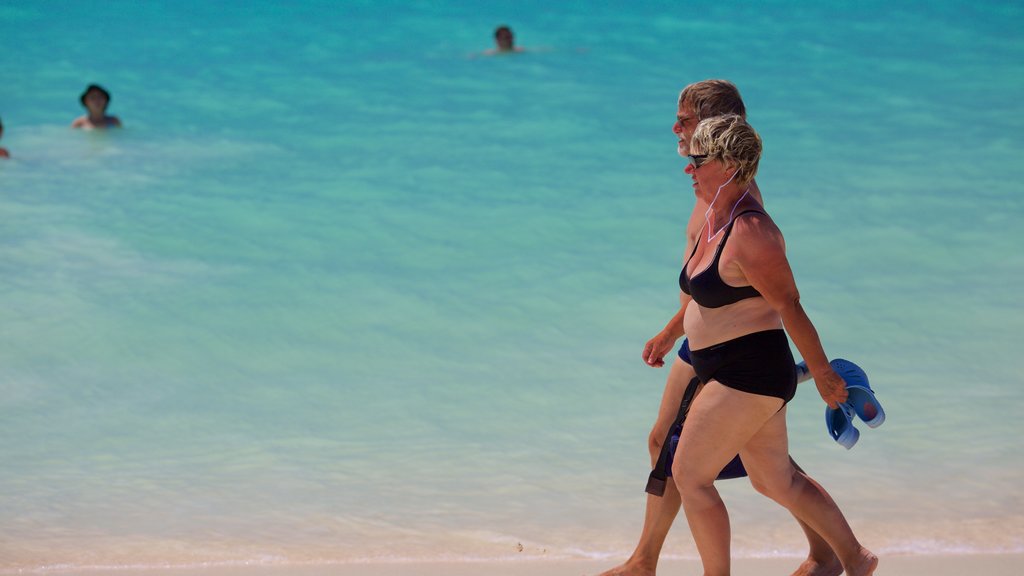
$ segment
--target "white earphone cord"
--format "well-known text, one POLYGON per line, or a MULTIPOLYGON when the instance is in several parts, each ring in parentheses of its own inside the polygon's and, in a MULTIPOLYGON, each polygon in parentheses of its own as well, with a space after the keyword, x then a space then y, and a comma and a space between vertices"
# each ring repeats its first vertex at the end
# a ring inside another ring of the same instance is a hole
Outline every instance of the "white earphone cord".
MULTIPOLYGON (((708 230, 708 242, 710 242, 722 232, 728 225, 728 223, 717 231, 712 236, 711 227, 712 229, 711 223, 708 215, 713 212, 713 207, 719 196, 722 189, 728 185, 735 177, 738 171, 737 171, 724 183, 719 187, 714 198, 705 213, 705 218, 708 230)), ((749 193, 749 186, 740 198, 735 203, 729 215, 727 222, 731 222, 736 209, 739 204, 749 193)))

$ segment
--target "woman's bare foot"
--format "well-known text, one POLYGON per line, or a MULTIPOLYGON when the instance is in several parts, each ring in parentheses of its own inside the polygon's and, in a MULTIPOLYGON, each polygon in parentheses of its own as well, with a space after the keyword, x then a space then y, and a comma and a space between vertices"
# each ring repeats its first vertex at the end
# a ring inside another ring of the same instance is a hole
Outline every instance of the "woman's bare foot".
POLYGON ((621 565, 600 574, 599 576, 655 576, 655 567, 644 566, 637 562, 628 561, 621 565))
POLYGON ((843 573, 843 568, 839 559, 833 554, 831 558, 826 561, 809 556, 798 568, 791 576, 838 576, 843 573))

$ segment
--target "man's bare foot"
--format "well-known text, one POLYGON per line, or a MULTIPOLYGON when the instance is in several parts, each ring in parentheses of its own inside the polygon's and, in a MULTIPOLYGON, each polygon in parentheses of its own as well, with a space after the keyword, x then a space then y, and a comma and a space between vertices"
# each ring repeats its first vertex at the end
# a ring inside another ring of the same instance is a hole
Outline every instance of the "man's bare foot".
POLYGON ((823 561, 812 557, 808 557, 791 576, 839 576, 843 571, 842 565, 837 556, 833 555, 829 561, 823 561))
POLYGON ((655 569, 651 567, 642 566, 638 563, 627 561, 626 563, 602 573, 598 576, 655 576, 655 569))
POLYGON ((855 562, 847 568, 846 572, 847 576, 871 576, 877 568, 879 561, 876 555, 865 548, 861 547, 859 554, 855 562))

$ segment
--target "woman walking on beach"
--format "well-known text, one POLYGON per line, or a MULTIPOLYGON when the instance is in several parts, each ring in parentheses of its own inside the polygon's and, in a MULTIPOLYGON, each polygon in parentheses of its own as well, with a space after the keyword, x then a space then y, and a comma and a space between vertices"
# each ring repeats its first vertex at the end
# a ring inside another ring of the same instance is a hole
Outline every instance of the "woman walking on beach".
POLYGON ((796 375, 787 337, 788 332, 808 366, 823 400, 833 408, 846 399, 845 383, 830 366, 815 329, 800 304, 799 296, 786 255, 782 234, 749 190, 761 157, 761 138, 739 115, 728 115, 702 120, 693 133, 687 170, 698 199, 708 205, 702 228, 689 242, 687 259, 679 278, 686 308, 683 327, 689 339, 693 366, 704 387, 692 404, 673 466, 673 476, 707 576, 724 576, 730 573, 730 531, 728 513, 713 484, 718 474, 739 452, 754 487, 783 506, 825 539, 838 556, 848 576, 872 575, 879 559, 859 543, 838 507, 821 486, 795 469, 789 457, 785 407, 796 391, 796 375))
MULTIPOLYGON (((648 484, 643 527, 635 549, 625 562, 600 574, 600 576, 654 576, 665 540, 681 506, 680 496, 673 480, 669 480, 655 490, 648 484)), ((738 88, 731 82, 719 79, 709 79, 687 85, 679 94, 676 117, 671 130, 677 136, 677 154, 688 159, 691 138, 700 120, 732 113, 745 119, 746 108, 738 88)), ((696 375, 691 365, 688 345, 685 340, 677 354, 672 354, 671 365, 656 419, 648 438, 648 447, 652 465, 657 471, 662 465, 663 451, 671 450, 670 432, 676 424, 689 385, 696 375)), ((841 563, 825 540, 805 523, 797 519, 808 543, 808 556, 791 576, 838 576, 842 571, 841 563)), ((653 367, 664 366, 678 339, 684 337, 684 317, 690 297, 680 291, 680 307, 661 331, 646 343, 642 355, 645 363, 653 367)), ((706 202, 697 198, 686 231, 686 238, 692 239, 699 233, 708 206, 706 202)), ((756 181, 750 180, 750 195, 759 203, 764 205, 756 181)), ((797 471, 802 473, 801 468, 794 462, 797 471)), ((686 249, 683 259, 690 253, 686 249)))

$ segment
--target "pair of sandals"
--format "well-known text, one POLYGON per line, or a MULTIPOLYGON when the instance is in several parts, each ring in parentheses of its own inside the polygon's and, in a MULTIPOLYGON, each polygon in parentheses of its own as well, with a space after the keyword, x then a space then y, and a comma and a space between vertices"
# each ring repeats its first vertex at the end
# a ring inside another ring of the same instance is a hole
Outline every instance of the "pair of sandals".
POLYGON ((829 364, 845 381, 848 394, 847 400, 834 409, 826 407, 825 420, 827 428, 832 438, 839 444, 849 450, 856 444, 860 436, 860 431, 853 425, 854 417, 859 417, 869 428, 878 428, 885 420, 885 413, 869 384, 866 372, 854 363, 843 359, 834 359, 829 364))

